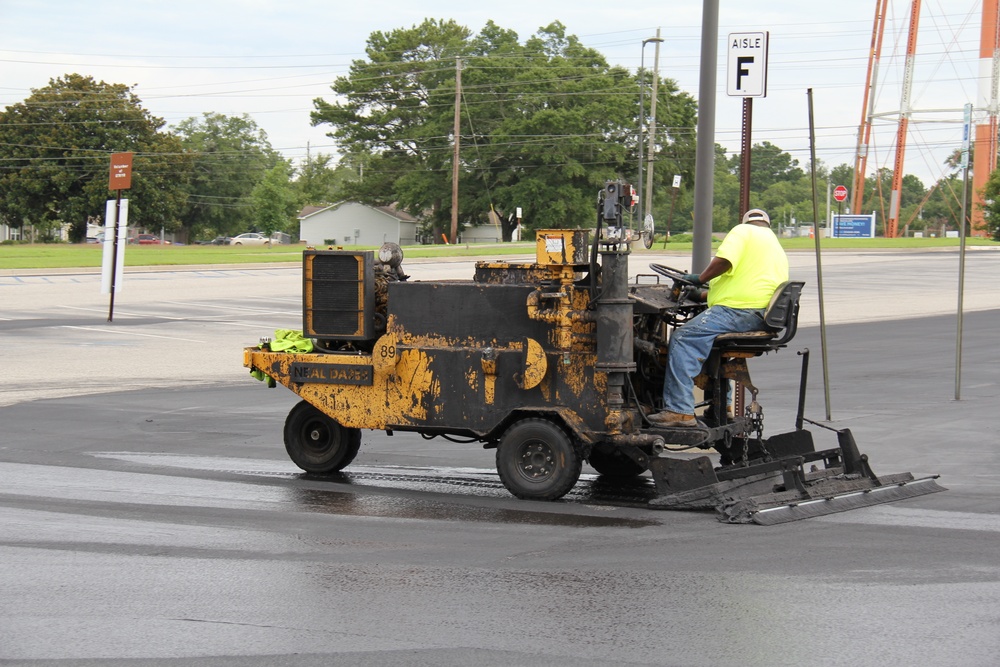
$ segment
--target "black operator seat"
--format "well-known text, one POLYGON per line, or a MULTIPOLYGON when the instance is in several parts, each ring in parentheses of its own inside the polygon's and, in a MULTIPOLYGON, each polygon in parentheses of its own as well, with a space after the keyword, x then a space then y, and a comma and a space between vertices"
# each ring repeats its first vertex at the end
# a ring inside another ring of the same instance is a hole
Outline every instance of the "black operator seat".
POLYGON ((776 289, 764 314, 764 329, 750 332, 721 334, 716 339, 714 345, 724 356, 728 352, 752 352, 758 354, 785 347, 796 334, 800 295, 805 283, 801 281, 785 281, 776 289))

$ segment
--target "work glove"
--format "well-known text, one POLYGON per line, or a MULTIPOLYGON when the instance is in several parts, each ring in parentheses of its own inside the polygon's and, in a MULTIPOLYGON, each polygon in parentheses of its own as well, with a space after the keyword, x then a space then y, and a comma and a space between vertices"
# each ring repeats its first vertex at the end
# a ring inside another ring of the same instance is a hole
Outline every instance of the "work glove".
POLYGON ((689 273, 682 276, 683 280, 690 282, 696 285, 701 285, 702 283, 698 274, 689 273))

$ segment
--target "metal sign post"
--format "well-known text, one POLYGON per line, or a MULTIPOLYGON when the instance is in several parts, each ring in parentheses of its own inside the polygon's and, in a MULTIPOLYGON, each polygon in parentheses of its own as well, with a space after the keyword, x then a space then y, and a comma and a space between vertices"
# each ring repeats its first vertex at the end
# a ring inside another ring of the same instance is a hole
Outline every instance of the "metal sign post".
MULTIPOLYGON (((127 200, 124 207, 122 206, 121 191, 130 188, 131 182, 133 153, 129 152, 112 154, 109 179, 109 189, 116 193, 114 212, 114 222, 112 232, 112 250, 110 262, 110 297, 108 322, 113 322, 114 299, 116 288, 117 270, 119 262, 118 256, 124 252, 123 243, 124 239, 120 240, 120 225, 123 219, 128 213, 122 214, 127 211, 127 200)), ((108 270, 108 253, 105 253, 105 270, 108 270)), ((106 245, 109 240, 105 239, 106 245)))
POLYGON ((964 108, 964 135, 961 153, 961 166, 964 172, 963 183, 962 213, 961 217, 958 287, 955 373, 955 400, 961 400, 961 374, 962 356, 964 293, 966 246, 966 233, 970 142, 972 111, 972 104, 966 104, 964 108))
POLYGON ((818 222, 817 179, 816 173, 817 163, 815 149, 815 130, 813 100, 813 91, 810 87, 807 91, 811 175, 813 206, 813 232, 816 256, 817 286, 820 324, 820 331, 826 417, 827 422, 832 420, 830 395, 830 385, 828 371, 828 351, 826 335, 826 327, 821 256, 821 240, 818 222))
POLYGON ((838 203, 838 216, 842 215, 842 207, 843 203, 848 197, 848 190, 846 186, 838 185, 833 189, 833 197, 838 203))
POLYGON ((681 176, 676 173, 673 177, 672 190, 671 207, 666 226, 664 242, 664 248, 665 250, 670 240, 670 232, 671 224, 674 213, 677 198, 681 184, 681 176))

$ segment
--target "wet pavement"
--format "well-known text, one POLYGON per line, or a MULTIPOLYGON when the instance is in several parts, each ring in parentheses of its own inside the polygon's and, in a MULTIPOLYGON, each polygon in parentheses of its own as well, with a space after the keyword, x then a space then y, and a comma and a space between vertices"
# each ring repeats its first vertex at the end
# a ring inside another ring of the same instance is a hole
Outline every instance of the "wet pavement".
MULTIPOLYGON (((240 367, 241 346, 300 317, 296 298, 269 288, 295 270, 259 269, 225 275, 149 276, 141 298, 121 296, 122 317, 109 327, 82 283, 52 281, 53 300, 9 298, 0 317, 3 367, 9 370, 0 413, 0 664, 61 665, 856 665, 887 661, 917 665, 995 665, 1000 648, 1000 425, 995 415, 1000 388, 1000 362, 994 342, 1000 311, 991 307, 966 315, 962 401, 954 396, 954 318, 939 312, 832 325, 829 331, 833 426, 851 428, 876 472, 940 473, 948 492, 775 527, 724 525, 710 514, 665 512, 609 503, 592 469, 562 502, 516 501, 496 481, 492 450, 405 434, 366 433, 356 463, 333 479, 304 475, 288 461, 281 443, 281 424, 296 398, 284 389, 267 390, 240 367), (234 284, 249 296, 232 298, 234 284)), ((791 350, 751 363, 770 434, 793 427, 800 358, 791 350)), ((945 273, 948 259, 929 257, 886 271, 886 293, 921 292, 915 303, 946 311, 947 289, 931 291, 921 275, 945 273)), ((824 410, 818 328, 805 326, 794 343, 812 350, 807 415, 822 421, 824 410)), ((832 266, 827 279, 849 291, 859 285, 855 260, 843 260, 844 274, 832 266)), ((912 303, 900 297, 886 311, 912 303)), ((839 291, 831 303, 850 302, 839 291)))

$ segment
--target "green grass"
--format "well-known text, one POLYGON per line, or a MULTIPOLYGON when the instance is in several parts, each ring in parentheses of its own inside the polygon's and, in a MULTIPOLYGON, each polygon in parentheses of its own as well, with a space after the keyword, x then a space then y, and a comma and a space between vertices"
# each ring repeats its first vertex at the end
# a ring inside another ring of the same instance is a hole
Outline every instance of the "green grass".
MULTIPOLYGON (((298 262, 301 257, 301 247, 287 246, 270 249, 266 247, 143 245, 127 245, 125 251, 125 266, 258 263, 263 262, 298 262)), ((0 246, 0 268, 7 269, 41 268, 101 268, 103 259, 103 246, 99 244, 22 244, 0 246)))
MULTIPOLYGON (((160 266, 300 262, 304 245, 266 247, 175 245, 127 245, 125 253, 125 266, 160 266)), ((104 248, 98 244, 0 244, 0 269, 101 268, 104 248)), ((403 248, 405 258, 492 257, 508 255, 534 254, 535 246, 533 242, 502 244, 408 246, 403 248)), ((821 247, 825 250, 891 249, 910 250, 959 247, 959 239, 940 238, 877 239, 822 239, 821 247)), ((638 245, 633 247, 634 252, 690 251, 692 247, 689 234, 665 243, 658 237, 649 251, 638 245)), ((815 240, 807 238, 782 239, 782 245, 789 250, 814 250, 815 240)), ((966 243, 971 246, 1000 246, 997 242, 980 238, 969 238, 966 243)), ((351 245, 343 249, 358 249, 351 245)))
MULTIPOLYGON (((125 251, 125 265, 130 267, 149 266, 162 266, 300 262, 304 245, 293 245, 266 247, 199 245, 127 245, 125 251)), ((22 244, 0 245, 0 269, 101 268, 103 259, 103 246, 99 244, 59 244, 22 244)), ((431 257, 496 256, 534 253, 534 243, 505 244, 412 246, 404 247, 405 258, 431 257)), ((337 246, 348 250, 359 249, 354 246, 337 246)))

